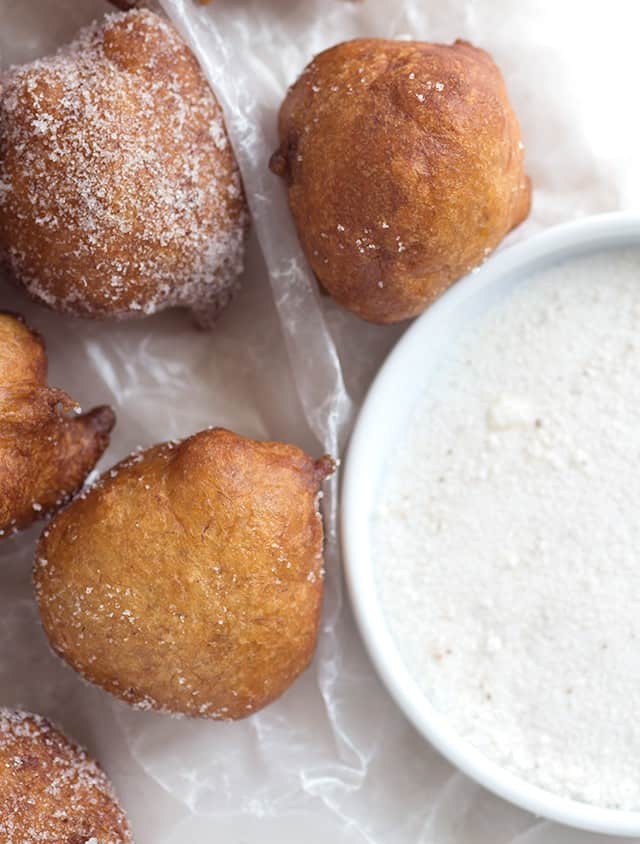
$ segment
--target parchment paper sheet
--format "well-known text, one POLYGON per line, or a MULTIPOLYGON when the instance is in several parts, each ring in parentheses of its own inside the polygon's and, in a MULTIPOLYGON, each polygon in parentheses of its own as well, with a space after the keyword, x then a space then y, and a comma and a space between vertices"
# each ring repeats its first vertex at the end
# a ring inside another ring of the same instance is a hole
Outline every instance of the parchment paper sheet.
MULTIPOLYGON (((404 327, 369 327, 316 294, 297 244, 279 182, 265 167, 275 144, 276 111, 286 88, 316 51, 346 38, 363 35, 449 41, 462 36, 490 50, 502 68, 525 135, 528 169, 535 186, 532 218, 508 239, 519 240, 546 226, 584 214, 640 206, 640 119, 636 93, 640 62, 636 45, 640 7, 634 0, 537 0, 217 0, 204 10, 188 0, 163 0, 163 5, 193 45, 223 103, 255 221, 243 293, 210 334, 195 333, 186 315, 171 313, 128 324, 92 324, 61 318, 29 303, 11 287, 0 285, 0 307, 21 311, 47 337, 52 383, 66 389, 85 406, 109 401, 118 413, 118 426, 102 466, 108 466, 136 446, 185 435, 211 424, 226 425, 251 436, 289 439, 315 453, 340 451, 373 374, 404 327)), ((190 722, 130 711, 79 680, 50 654, 36 622, 28 575, 38 528, 0 545, 0 705, 22 705, 55 718, 103 760, 129 812, 138 844, 260 843, 351 844, 596 844, 605 840, 541 822, 484 792, 452 769, 416 735, 382 689, 358 641, 341 583, 336 537, 335 484, 326 499, 328 580, 321 638, 314 665, 279 702, 249 720, 231 725, 190 722)), ((45 54, 108 7, 100 0, 0 0, 0 66, 45 54)))

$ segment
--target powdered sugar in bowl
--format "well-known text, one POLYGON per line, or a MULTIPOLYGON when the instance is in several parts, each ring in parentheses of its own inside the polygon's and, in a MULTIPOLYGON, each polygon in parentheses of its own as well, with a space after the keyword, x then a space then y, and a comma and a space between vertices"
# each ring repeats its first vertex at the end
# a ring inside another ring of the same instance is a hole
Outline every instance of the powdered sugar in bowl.
POLYGON ((640 572, 636 559, 640 542, 640 471, 640 216, 606 215, 563 225, 493 257, 480 271, 458 283, 409 329, 378 374, 356 425, 345 468, 342 504, 342 535, 347 578, 358 623, 372 659, 393 697, 420 732, 460 769, 499 795, 535 813, 583 829, 618 835, 640 835, 640 572))

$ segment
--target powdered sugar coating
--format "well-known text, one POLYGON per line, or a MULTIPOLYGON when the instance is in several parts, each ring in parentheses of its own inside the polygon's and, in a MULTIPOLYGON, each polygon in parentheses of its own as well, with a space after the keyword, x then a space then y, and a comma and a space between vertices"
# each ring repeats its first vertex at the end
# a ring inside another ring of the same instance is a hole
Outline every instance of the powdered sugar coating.
POLYGON ((127 820, 115 797, 108 779, 96 763, 80 748, 69 741, 42 716, 0 708, 0 840, 5 844, 38 844, 43 841, 52 844, 126 844, 132 840, 127 820))
POLYGON ((222 113, 195 60, 169 22, 145 9, 107 16, 105 21, 81 31, 78 39, 52 57, 9 70, 3 78, 0 99, 0 255, 33 297, 56 309, 88 317, 141 316, 171 306, 189 306, 207 323, 229 301, 242 268, 246 214, 241 180, 225 131, 222 113))
POLYGON ((637 248, 586 255, 543 269, 452 340, 390 461, 375 517, 376 568, 383 607, 403 661, 430 700, 459 735, 490 759, 529 782, 561 796, 611 808, 637 811, 640 807, 640 731, 638 573, 640 479, 637 470, 640 381, 638 377, 640 312, 639 253, 637 248))

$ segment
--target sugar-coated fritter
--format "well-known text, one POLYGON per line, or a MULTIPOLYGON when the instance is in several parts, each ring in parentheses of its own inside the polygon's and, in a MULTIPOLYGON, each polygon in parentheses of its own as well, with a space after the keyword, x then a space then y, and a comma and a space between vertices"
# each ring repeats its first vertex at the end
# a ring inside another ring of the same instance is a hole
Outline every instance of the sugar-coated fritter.
POLYGON ((71 742, 42 716, 0 708, 0 841, 4 844, 34 844, 41 842, 60 844, 129 844, 132 840, 128 822, 103 771, 83 750, 71 742))
POLYGON ((93 318, 144 316, 173 305, 190 308, 204 325, 210 322, 233 295, 242 266, 247 215, 240 175, 226 134, 222 111, 195 58, 168 21, 149 10, 115 13, 80 33, 76 41, 49 58, 9 69, 0 79, 0 260, 35 299, 57 310, 93 318))
POLYGON ((457 279, 484 260, 508 232, 528 215, 531 187, 523 169, 524 153, 518 123, 509 103, 502 75, 488 53, 460 40, 451 46, 416 42, 363 39, 339 44, 316 57, 288 92, 279 115, 280 146, 271 161, 272 169, 286 180, 290 207, 305 254, 321 286, 343 305, 365 319, 379 323, 391 323, 417 315, 457 279))
POLYGON ((116 418, 110 408, 102 406, 82 415, 77 414, 78 406, 64 391, 47 386, 47 360, 43 340, 19 318, 8 313, 0 313, 0 537, 5 537, 44 516, 61 505, 80 487, 106 448, 116 418))
POLYGON ((180 442, 162 444, 135 454, 104 475, 96 486, 56 516, 42 535, 33 576, 43 626, 55 651, 89 680, 136 707, 217 719, 236 719, 251 714, 281 695, 307 666, 315 648, 323 588, 322 521, 317 509, 320 484, 334 467, 329 457, 315 461, 293 445, 254 441, 222 429, 209 429, 180 442))

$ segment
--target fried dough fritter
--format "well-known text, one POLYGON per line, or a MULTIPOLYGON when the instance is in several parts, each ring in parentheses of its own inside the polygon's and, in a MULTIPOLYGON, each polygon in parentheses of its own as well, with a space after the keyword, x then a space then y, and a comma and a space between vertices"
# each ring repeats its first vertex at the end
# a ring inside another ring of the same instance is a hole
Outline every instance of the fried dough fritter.
POLYGON ((41 538, 33 577, 43 625, 54 650, 84 677, 134 706, 215 719, 237 719, 251 714, 281 695, 307 666, 314 652, 323 590, 322 521, 317 509, 320 484, 334 469, 329 457, 315 461, 295 446, 247 439, 223 429, 207 429, 179 443, 167 442, 131 456, 102 477, 98 484, 55 517, 41 538))
POLYGON ((195 58, 168 21, 146 9, 113 14, 81 32, 76 40, 53 56, 7 71, 0 82, 0 258, 32 297, 54 309, 84 317, 99 318, 145 316, 173 305, 190 308, 202 324, 209 324, 233 296, 242 269, 247 213, 240 176, 226 132, 221 109, 195 58))
POLYGON ((111 409, 103 405, 81 416, 76 413, 78 406, 64 391, 47 386, 47 361, 43 340, 27 327, 21 319, 11 314, 0 313, 0 537, 4 537, 27 526, 60 506, 80 487, 108 445, 115 418, 111 409))
POLYGON ((303 249, 321 286, 341 304, 368 321, 390 324, 419 314, 452 283, 481 262, 529 212, 530 184, 523 170, 524 155, 518 122, 509 104, 503 78, 489 54, 461 40, 450 46, 415 42, 363 39, 342 43, 316 56, 289 91, 279 114, 280 147, 271 158, 271 169, 286 180, 290 207, 303 249))
POLYGON ((106 776, 96 763, 41 716, 0 708, 0 840, 5 844, 23 844, 48 841, 57 844, 130 844, 132 840, 128 823, 106 776))

